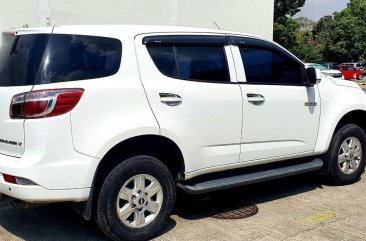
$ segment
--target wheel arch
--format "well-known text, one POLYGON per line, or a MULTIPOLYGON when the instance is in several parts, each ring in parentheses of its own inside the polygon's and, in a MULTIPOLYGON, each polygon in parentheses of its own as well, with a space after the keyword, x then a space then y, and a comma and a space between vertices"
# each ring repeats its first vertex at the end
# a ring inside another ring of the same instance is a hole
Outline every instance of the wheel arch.
POLYGON ((95 207, 95 196, 99 191, 101 186, 101 182, 110 172, 115 167, 129 157, 139 155, 146 155, 151 156, 161 161, 171 172, 174 180, 178 181, 184 179, 185 165, 183 155, 181 150, 177 144, 169 138, 159 135, 141 135, 139 136, 135 136, 122 141, 114 146, 106 153, 97 166, 94 176, 89 198, 81 207, 77 207, 76 211, 82 215, 87 220, 91 220, 93 211, 95 207))
MULTIPOLYGON (((360 109, 354 109, 341 116, 334 126, 329 139, 326 146, 325 150, 323 154, 325 154, 328 150, 330 146, 331 141, 333 137, 337 132, 339 129, 348 124, 354 124, 358 126, 366 133, 366 121, 362 121, 366 119, 366 110, 360 109)), ((323 156, 324 166, 322 172, 323 174, 327 174, 329 171, 329 164, 328 160, 324 160, 323 156)))
POLYGON ((362 110, 358 109, 360 110, 355 110, 351 111, 344 115, 343 116, 338 122, 333 132, 333 134, 332 136, 343 126, 347 124, 355 124, 362 128, 365 133, 366 133, 366 110, 362 110))

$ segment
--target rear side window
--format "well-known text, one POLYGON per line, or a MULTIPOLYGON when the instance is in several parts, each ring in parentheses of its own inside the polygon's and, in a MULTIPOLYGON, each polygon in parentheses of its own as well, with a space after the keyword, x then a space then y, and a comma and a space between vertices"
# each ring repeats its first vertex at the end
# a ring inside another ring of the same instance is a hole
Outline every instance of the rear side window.
POLYGON ((9 44, 1 48, 0 75, 0 86, 17 86, 43 84, 99 78, 106 77, 114 74, 119 70, 121 59, 122 45, 119 40, 111 38, 79 35, 55 34, 29 34, 15 37, 10 49, 9 44))
POLYGON ((46 34, 34 34, 28 35, 18 36, 12 39, 8 36, 9 40, 4 42, 0 50, 1 54, 0 69, 0 86, 19 86, 32 85, 35 83, 37 74, 42 61, 43 56, 49 40, 50 35, 46 34))
POLYGON ((281 55, 277 53, 270 50, 250 47, 240 47, 240 51, 244 66, 246 75, 247 83, 262 84, 292 85, 302 85, 301 67, 298 63, 287 57, 281 55))
POLYGON ((200 46, 202 45, 194 46, 180 46, 147 46, 149 53, 160 72, 170 77, 187 80, 217 82, 230 82, 229 72, 225 52, 223 46, 200 46))
POLYGON ((174 51, 174 47, 172 46, 151 46, 147 48, 155 64, 160 71, 161 72, 167 76, 178 77, 177 66, 174 51))
POLYGON ((103 37, 75 35, 53 34, 45 55, 45 61, 41 69, 39 79, 41 84, 79 80, 92 79, 106 77, 115 74, 119 69, 121 58, 122 45, 120 41, 116 39, 103 37))

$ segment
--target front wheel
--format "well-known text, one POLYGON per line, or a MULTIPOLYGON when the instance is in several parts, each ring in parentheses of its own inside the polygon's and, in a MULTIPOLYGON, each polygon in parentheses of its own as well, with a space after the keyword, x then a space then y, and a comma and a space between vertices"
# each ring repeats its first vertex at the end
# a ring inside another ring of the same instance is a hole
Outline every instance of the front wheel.
POLYGON ((328 151, 325 156, 325 160, 329 161, 329 176, 331 180, 334 184, 340 185, 344 185, 353 183, 357 181, 360 177, 365 169, 366 161, 366 137, 365 133, 359 126, 352 124, 347 124, 338 130, 333 137, 328 151))
POLYGON ((358 80, 363 80, 363 75, 358 75, 358 80))
POLYGON ((112 170, 103 183, 98 200, 96 214, 96 222, 100 229, 108 236, 114 240, 146 240, 160 232, 169 217, 175 201, 175 188, 173 179, 167 167, 158 160, 152 157, 146 156, 135 156, 124 161, 112 170))

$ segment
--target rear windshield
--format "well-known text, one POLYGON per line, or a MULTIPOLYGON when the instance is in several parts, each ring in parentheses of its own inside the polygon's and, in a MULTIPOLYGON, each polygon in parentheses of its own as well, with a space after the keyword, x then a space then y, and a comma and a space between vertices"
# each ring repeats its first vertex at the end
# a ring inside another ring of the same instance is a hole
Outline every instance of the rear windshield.
POLYGON ((121 59, 122 45, 119 40, 111 38, 80 35, 52 34, 32 34, 16 36, 10 48, 8 44, 1 47, 0 54, 2 61, 0 61, 0 86, 17 86, 43 84, 100 78, 109 76, 114 74, 119 70, 121 59))

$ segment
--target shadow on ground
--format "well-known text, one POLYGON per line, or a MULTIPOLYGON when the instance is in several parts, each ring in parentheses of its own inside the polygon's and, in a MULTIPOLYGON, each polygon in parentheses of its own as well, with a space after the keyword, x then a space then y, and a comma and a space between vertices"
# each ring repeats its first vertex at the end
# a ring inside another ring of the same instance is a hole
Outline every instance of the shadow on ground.
POLYGON ((202 195, 188 195, 178 190, 177 204, 175 210, 175 214, 184 219, 195 220, 210 217, 212 217, 221 213, 233 211, 237 209, 251 207, 251 206, 280 199, 321 188, 326 182, 319 174, 310 173, 292 177, 280 179, 248 186, 202 195))
MULTIPOLYGON (((322 188, 324 181, 320 179, 319 175, 313 174, 306 174, 298 176, 229 190, 202 195, 188 195, 178 191, 177 203, 174 214, 184 219, 191 220, 195 220, 213 216, 239 209, 270 201, 284 198, 313 190, 317 188, 322 188)), ((91 223, 86 221, 78 215, 74 213, 70 205, 64 204, 55 204, 24 209, 17 209, 9 205, 9 199, 4 199, 0 201, 0 225, 8 232, 22 239, 29 241, 48 241, 59 240, 75 241, 77 240, 100 241, 107 240, 97 227, 91 223)), ((173 229, 177 224, 171 218, 165 226, 161 235, 173 229)))

